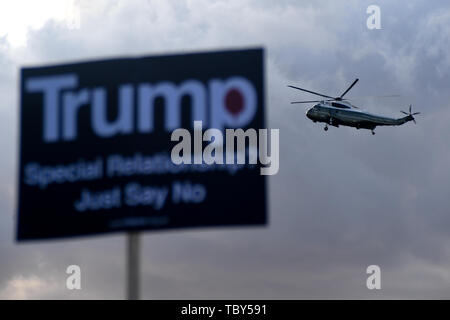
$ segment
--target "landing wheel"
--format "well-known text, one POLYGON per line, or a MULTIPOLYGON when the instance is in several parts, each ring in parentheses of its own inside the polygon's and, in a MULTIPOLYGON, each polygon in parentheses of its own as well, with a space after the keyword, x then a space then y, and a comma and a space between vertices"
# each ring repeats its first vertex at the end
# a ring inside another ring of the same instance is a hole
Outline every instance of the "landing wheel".
POLYGON ((375 133, 372 129, 371 133, 372 131, 372 135, 375 135, 375 133))
POLYGON ((326 131, 328 131, 328 126, 325 126, 324 129, 326 131))

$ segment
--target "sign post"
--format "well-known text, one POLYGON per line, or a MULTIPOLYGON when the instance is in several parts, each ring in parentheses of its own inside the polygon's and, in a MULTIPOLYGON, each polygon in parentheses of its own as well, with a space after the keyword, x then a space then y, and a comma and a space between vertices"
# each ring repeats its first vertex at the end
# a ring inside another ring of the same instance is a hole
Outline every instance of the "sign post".
POLYGON ((140 281, 139 277, 140 273, 140 233, 135 231, 131 231, 127 233, 127 296, 128 300, 139 300, 140 296, 140 281))

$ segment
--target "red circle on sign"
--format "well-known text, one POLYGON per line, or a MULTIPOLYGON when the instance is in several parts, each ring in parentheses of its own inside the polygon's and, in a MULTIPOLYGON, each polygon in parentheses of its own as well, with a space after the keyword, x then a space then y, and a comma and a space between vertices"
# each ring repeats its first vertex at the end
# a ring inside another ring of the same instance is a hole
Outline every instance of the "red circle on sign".
POLYGON ((236 116, 243 110, 244 106, 244 99, 240 91, 236 90, 237 89, 233 89, 229 91, 228 91, 225 97, 225 106, 228 111, 234 116, 236 116))

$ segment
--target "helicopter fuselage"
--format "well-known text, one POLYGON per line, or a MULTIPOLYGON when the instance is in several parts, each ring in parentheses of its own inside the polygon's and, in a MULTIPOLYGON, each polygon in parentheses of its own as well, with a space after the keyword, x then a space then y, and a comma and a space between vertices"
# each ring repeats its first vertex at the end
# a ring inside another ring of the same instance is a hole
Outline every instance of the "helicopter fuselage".
POLYGON ((373 131, 376 126, 397 126, 413 120, 413 117, 409 115, 401 118, 393 118, 376 115, 358 109, 349 103, 342 101, 335 101, 333 102, 323 101, 310 108, 305 115, 314 122, 322 122, 337 127, 340 125, 354 127, 358 129, 368 129, 373 131))

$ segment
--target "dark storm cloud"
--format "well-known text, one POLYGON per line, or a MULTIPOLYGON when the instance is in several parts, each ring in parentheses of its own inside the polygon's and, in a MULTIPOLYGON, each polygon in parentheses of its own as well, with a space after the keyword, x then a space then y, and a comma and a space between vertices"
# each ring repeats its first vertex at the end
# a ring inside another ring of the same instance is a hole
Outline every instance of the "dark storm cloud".
POLYGON ((267 50, 268 126, 280 129, 280 172, 269 179, 270 225, 266 228, 173 232, 146 234, 143 238, 143 296, 150 298, 450 298, 449 204, 450 174, 449 120, 450 34, 450 9, 445 1, 428 2, 356 1, 285 1, 126 2, 82 2, 82 29, 70 30, 61 23, 50 21, 42 29, 30 31, 26 48, 12 48, 0 45, 0 63, 14 67, 0 74, 0 85, 3 127, 0 144, 14 156, 1 158, 0 174, 1 241, 0 291, 5 296, 17 296, 21 283, 33 283, 37 291, 24 297, 95 298, 120 298, 123 292, 124 268, 124 237, 120 236, 90 238, 83 240, 17 245, 12 242, 14 221, 13 215, 15 150, 15 108, 18 99, 13 89, 18 77, 12 70, 23 64, 33 64, 95 57, 263 44, 267 50), (306 107, 288 103, 314 97, 287 88, 286 84, 294 84, 331 95, 340 94, 357 76, 361 79, 348 96, 379 95, 397 93, 403 96, 398 99, 354 101, 371 111, 398 117, 410 104, 423 114, 417 117, 417 125, 410 123, 398 128, 378 128, 375 137, 367 131, 348 128, 330 129, 327 133, 304 117, 306 107), (74 293, 64 289, 65 269, 70 264, 79 264, 85 277, 82 292, 74 293), (367 291, 365 268, 372 263, 380 265, 382 272, 382 291, 378 292, 367 291), (374 3, 381 7, 382 30, 366 29, 366 7, 374 3))

